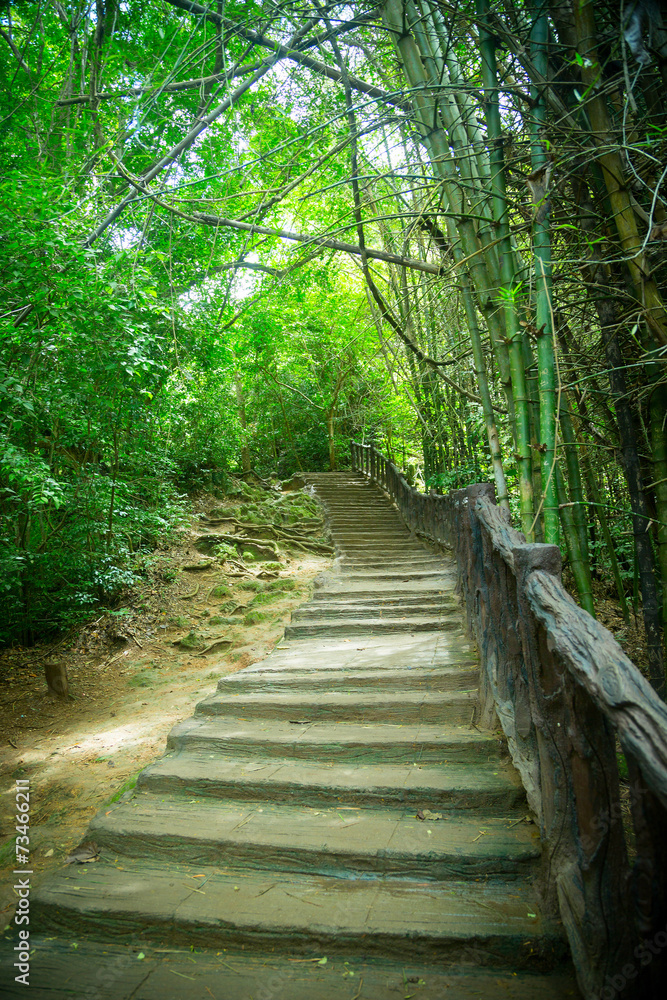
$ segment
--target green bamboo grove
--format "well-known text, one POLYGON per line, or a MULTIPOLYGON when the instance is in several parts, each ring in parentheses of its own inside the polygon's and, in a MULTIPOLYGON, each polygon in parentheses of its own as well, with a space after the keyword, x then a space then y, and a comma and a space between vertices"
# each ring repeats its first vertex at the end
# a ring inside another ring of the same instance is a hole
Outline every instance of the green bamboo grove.
POLYGON ((577 599, 592 615, 599 600, 613 600, 625 620, 643 621, 645 670, 662 694, 667 613, 667 315, 663 296, 667 231, 667 32, 657 4, 531 0, 384 0, 347 5, 325 2, 217 3, 165 0, 152 6, 115 0, 39 2, 1 7, 0 68, 3 78, 0 388, 2 560, 7 641, 31 641, 118 594, 178 512, 185 490, 253 470, 266 475, 346 464, 351 436, 374 442, 424 488, 443 490, 487 479, 528 540, 560 545, 577 599))

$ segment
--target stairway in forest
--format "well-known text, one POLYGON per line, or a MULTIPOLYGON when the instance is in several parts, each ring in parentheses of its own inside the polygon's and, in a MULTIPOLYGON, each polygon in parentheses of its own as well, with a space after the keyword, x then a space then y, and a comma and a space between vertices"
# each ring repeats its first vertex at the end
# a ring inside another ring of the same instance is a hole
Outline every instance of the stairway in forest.
POLYGON ((294 613, 284 639, 265 660, 219 681, 217 691, 198 705, 194 716, 172 729, 166 754, 142 772, 134 794, 96 816, 86 837, 101 848, 99 863, 63 868, 32 900, 32 925, 56 940, 37 948, 32 970, 48 980, 34 996, 65 998, 58 977, 76 975, 77 989, 95 969, 117 962, 93 1000, 214 996, 215 1000, 329 1000, 463 997, 577 997, 560 925, 541 916, 536 883, 540 850, 520 782, 497 737, 473 726, 478 668, 475 651, 463 630, 452 561, 432 553, 408 532, 391 502, 358 475, 330 473, 307 477, 326 507, 337 552, 334 567, 321 578, 312 599, 294 613), (103 959, 94 939, 105 942, 103 959), (189 947, 209 950, 188 956, 189 947))

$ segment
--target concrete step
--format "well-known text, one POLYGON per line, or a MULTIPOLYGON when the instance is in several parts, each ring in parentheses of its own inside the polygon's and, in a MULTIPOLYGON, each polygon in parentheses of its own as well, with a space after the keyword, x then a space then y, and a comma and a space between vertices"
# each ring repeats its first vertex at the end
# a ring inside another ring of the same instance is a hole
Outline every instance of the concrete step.
POLYGON ((341 522, 334 517, 330 517, 328 521, 333 533, 340 542, 371 543, 379 539, 383 539, 392 545, 407 541, 416 546, 422 545, 418 538, 410 533, 404 522, 390 523, 378 522, 374 520, 368 520, 360 514, 349 522, 341 522))
POLYGON ((345 577, 343 583, 348 580, 391 581, 399 590, 401 584, 410 582, 425 581, 435 584, 442 580, 441 589, 445 587, 447 579, 455 579, 453 572, 446 567, 441 570, 436 567, 432 569, 424 569, 393 571, 389 569, 346 569, 341 571, 341 576, 345 577))
POLYGON ((460 617, 446 619, 440 616, 411 614, 402 618, 354 618, 346 617, 338 621, 334 619, 291 623, 285 627, 285 639, 295 639, 306 636, 319 636, 324 637, 337 635, 360 636, 367 634, 371 636, 396 632, 415 633, 425 631, 437 632, 450 630, 455 634, 462 633, 460 617))
POLYGON ((328 523, 336 532, 340 532, 344 535, 350 537, 358 530, 361 536, 371 536, 378 533, 385 534, 396 532, 398 539, 405 536, 413 537, 405 522, 397 515, 383 515, 373 511, 369 511, 365 505, 364 508, 354 512, 347 510, 344 515, 328 510, 327 515, 328 523))
MULTIPOLYGON (((417 588, 411 586, 402 591, 393 590, 382 592, 373 589, 363 593, 353 592, 348 597, 338 594, 333 597, 328 596, 325 588, 317 587, 309 601, 301 607, 309 607, 318 604, 348 608, 349 607, 374 605, 380 610, 407 607, 417 602, 426 603, 444 610, 456 608, 460 611, 462 604, 453 587, 426 587, 421 585, 417 588)), ((336 579, 336 585, 340 580, 336 579)))
POLYGON ((418 882, 384 883, 366 879, 339 879, 272 872, 222 871, 219 865, 191 867, 168 862, 136 859, 128 869, 101 861, 93 865, 68 866, 32 897, 31 916, 40 928, 124 943, 132 940, 178 946, 267 948, 280 942, 280 952, 329 955, 428 958, 457 962, 469 960, 471 939, 475 944, 474 964, 529 969, 554 967, 565 953, 561 927, 542 918, 534 890, 512 882, 429 885, 428 893, 418 882))
MULTIPOLYGON (((385 559, 375 553, 369 555, 365 555, 337 552, 335 568, 342 577, 348 578, 354 574, 378 574, 389 579, 399 580, 407 575, 433 573, 442 579, 443 569, 442 562, 411 556, 407 556, 385 559)), ((451 581, 448 585, 452 590, 455 578, 452 574, 451 581)))
POLYGON ((323 505, 325 510, 343 518, 349 517, 352 512, 370 512, 382 518, 401 517, 399 509, 393 503, 389 503, 383 495, 375 492, 370 492, 351 496, 349 505, 338 497, 331 495, 324 497, 318 493, 318 498, 323 505))
POLYGON ((325 504, 326 513, 331 523, 340 527, 346 525, 353 528, 356 520, 361 528, 367 527, 371 528, 376 525, 393 525, 400 531, 408 530, 398 511, 388 509, 384 504, 367 499, 362 501, 355 505, 347 505, 339 507, 332 503, 325 504))
POLYGON ((404 524, 400 511, 396 506, 387 502, 385 498, 376 494, 369 494, 364 496, 357 497, 348 504, 333 497, 321 500, 328 515, 343 520, 350 520, 353 514, 363 514, 366 518, 375 517, 379 520, 389 521, 394 520, 404 524))
POLYGON ((374 551, 379 554, 386 552, 392 555, 399 554, 403 551, 411 551, 417 554, 428 554, 428 549, 406 533, 395 537, 391 540, 385 537, 383 533, 375 533, 370 531, 361 537, 353 538, 341 538, 335 528, 331 531, 338 549, 349 549, 363 551, 374 551))
POLYGON ((359 543, 366 541, 372 542, 378 539, 383 539, 393 545, 395 541, 401 541, 405 539, 411 540, 415 544, 415 540, 405 526, 400 523, 383 523, 371 522, 355 523, 350 520, 349 525, 343 524, 332 518, 332 523, 335 528, 337 540, 342 544, 348 541, 359 543))
POLYGON ((393 546, 407 541, 415 547, 423 547, 423 543, 411 533, 404 523, 383 525, 372 519, 364 518, 358 514, 355 523, 351 522, 347 525, 339 522, 334 518, 330 518, 329 522, 334 532, 341 542, 352 542, 356 544, 370 544, 377 539, 385 538, 393 546), (392 533, 394 537, 389 537, 392 533))
POLYGON ((448 600, 455 596, 455 577, 449 577, 444 574, 433 581, 426 580, 408 581, 402 584, 394 584, 391 579, 375 581, 364 590, 363 581, 351 581, 347 576, 343 577, 342 571, 337 573, 316 578, 313 594, 309 603, 320 601, 331 601, 340 598, 346 601, 358 601, 364 603, 375 601, 381 606, 384 602, 388 603, 394 600, 414 600, 422 598, 434 601, 439 599, 448 600))
MULTIPOLYGON (((389 579, 402 576, 406 572, 410 573, 414 571, 427 572, 437 569, 442 570, 442 566, 432 562, 414 558, 397 560, 373 558, 366 559, 347 557, 341 554, 337 559, 336 566, 341 578, 347 579, 350 573, 379 573, 386 574, 389 579)), ((446 587, 453 593, 455 586, 455 578, 445 578, 438 588, 442 591, 446 587)), ((444 578, 440 576, 440 582, 444 578)))
MULTIPOLYGON (((400 563, 406 561, 406 555, 400 552, 392 546, 386 544, 381 540, 370 542, 367 547, 354 550, 354 554, 366 559, 374 558, 386 562, 396 562, 400 563)), ((411 543, 410 553, 412 558, 442 566, 446 562, 446 558, 441 554, 411 543)), ((336 542, 335 548, 338 554, 337 558, 341 559, 341 554, 353 551, 349 544, 336 542)), ((453 561, 451 567, 455 568, 453 561)))
POLYGON ((239 692, 270 692, 296 690, 313 692, 323 688, 329 691, 356 691, 371 687, 375 692, 394 691, 399 689, 403 692, 414 690, 435 691, 471 690, 476 688, 479 682, 479 669, 473 664, 468 670, 463 667, 411 668, 357 669, 332 666, 328 669, 321 669, 317 668, 295 670, 281 669, 262 669, 246 670, 221 678, 216 689, 221 693, 228 691, 239 692))
POLYGON ((342 557, 347 560, 359 560, 363 562, 377 561, 383 566, 396 563, 406 565, 413 564, 416 559, 419 563, 439 568, 442 566, 442 561, 425 557, 424 552, 421 548, 416 548, 412 545, 392 547, 390 556, 384 559, 382 554, 385 547, 381 543, 370 545, 366 547, 336 546, 336 553, 338 557, 342 557))
MULTIPOLYGON (((168 737, 168 750, 190 750, 229 757, 276 758, 309 761, 321 760, 341 767, 375 763, 418 765, 451 762, 456 751, 464 747, 476 764, 474 748, 487 748, 490 744, 467 726, 422 724, 365 724, 342 722, 315 722, 295 719, 288 722, 263 718, 253 719, 215 716, 186 719, 174 727, 168 737)), ((513 786, 519 781, 510 769, 513 786)))
POLYGON ((435 599, 431 598, 414 597, 400 602, 381 601, 377 599, 372 602, 364 601, 326 600, 322 599, 302 605, 291 613, 291 622, 303 622, 311 620, 352 618, 359 619, 367 617, 375 619, 379 618, 400 619, 414 615, 422 616, 426 615, 437 616, 443 621, 451 621, 454 617, 460 626, 461 605, 452 597, 446 604, 442 598, 435 599))
POLYGON ((342 546, 335 546, 335 552, 337 561, 337 567, 344 571, 346 564, 356 561, 366 564, 374 562, 382 567, 393 566, 401 568, 417 564, 421 567, 437 568, 442 569, 444 560, 420 549, 408 548, 402 550, 396 549, 388 550, 381 542, 365 549, 342 546))
POLYGON ((389 542, 380 536, 366 539, 362 542, 345 539, 339 539, 334 528, 332 535, 337 551, 357 551, 366 555, 373 554, 379 558, 383 557, 389 559, 401 559, 405 557, 404 552, 410 550, 415 556, 426 557, 431 557, 435 554, 425 547, 418 544, 413 540, 407 537, 397 544, 389 542))
POLYGON ((235 693, 233 689, 225 687, 196 705, 195 718, 218 716, 252 719, 313 721, 317 723, 326 722, 371 722, 409 724, 430 723, 442 725, 469 722, 477 696, 477 685, 472 690, 436 692, 414 691, 372 691, 336 692, 304 689, 298 692, 259 691, 235 693))
POLYGON ((329 599, 335 596, 366 597, 374 598, 398 594, 405 595, 441 594, 453 591, 456 581, 455 577, 442 574, 430 578, 410 579, 402 579, 397 584, 396 577, 389 573, 383 578, 368 575, 369 571, 353 576, 340 572, 325 579, 315 579, 313 601, 323 596, 329 599))
POLYGON ((438 668, 462 666, 468 667, 473 663, 478 664, 475 647, 466 636, 456 637, 449 632, 439 636, 428 633, 411 635, 404 633, 381 636, 366 636, 356 640, 341 636, 322 639, 303 639, 295 643, 288 643, 281 640, 267 659, 245 669, 250 674, 255 670, 274 671, 315 669, 335 673, 349 668, 360 669, 414 669, 420 667, 438 668))
POLYGON ((159 796, 142 791, 129 802, 113 805, 95 818, 88 829, 104 860, 147 858, 194 865, 219 865, 222 858, 226 868, 278 871, 350 879, 371 878, 443 881, 467 879, 524 879, 530 877, 540 856, 538 833, 534 826, 494 816, 481 816, 420 821, 414 809, 333 806, 323 808, 250 801, 207 801, 198 803, 197 822, 193 824, 191 801, 184 795, 159 796))
POLYGON ((355 505, 337 509, 334 505, 328 504, 325 508, 325 516, 329 523, 342 530, 352 532, 358 527, 361 533, 392 529, 401 534, 411 534, 410 529, 398 511, 381 504, 368 500, 355 505))
MULTIPOLYGON (((341 667, 354 661, 357 666, 450 666, 464 662, 469 663, 472 655, 477 663, 475 645, 466 637, 456 638, 450 631, 439 638, 429 635, 409 635, 405 633, 383 636, 366 636, 361 639, 352 639, 342 636, 325 639, 302 639, 297 643, 279 642, 268 661, 264 663, 265 668, 289 666, 307 668, 316 666, 322 669, 328 669, 333 665, 341 667)), ((351 584, 345 593, 354 596, 354 588, 351 584)))
POLYGON ((451 740, 442 764, 420 762, 418 751, 412 754, 419 759, 410 763, 388 763, 382 753, 370 758, 381 763, 351 758, 326 763, 324 759, 295 759, 284 746, 264 747, 236 747, 237 755, 212 753, 211 743, 188 743, 185 748, 168 754, 145 769, 138 778, 137 788, 158 795, 183 794, 196 799, 209 798, 299 805, 313 807, 408 807, 452 814, 454 810, 467 814, 488 816, 493 809, 496 816, 516 820, 518 810, 526 811, 524 791, 513 769, 500 759, 498 741, 486 738, 477 739, 463 732, 458 741, 451 740))
MULTIPOLYGON (((193 951, 182 947, 153 947, 144 941, 141 945, 100 944, 77 937, 75 950, 70 936, 58 938, 30 934, 32 957, 29 994, 34 1000, 72 1000, 73 995, 100 1000, 230 1000, 266 1000, 269 992, 275 1000, 350 1000, 361 986, 360 1000, 399 1000, 421 982, 425 1000, 480 1000, 572 1000, 579 995, 570 971, 536 972, 474 967, 474 948, 461 963, 450 966, 440 958, 432 963, 405 955, 396 960, 359 957, 351 964, 344 955, 323 956, 321 950, 309 961, 275 948, 252 953, 238 949, 193 951)), ((0 984, 3 1000, 26 1000, 26 986, 15 982, 15 952, 6 948, 0 956, 0 984)))

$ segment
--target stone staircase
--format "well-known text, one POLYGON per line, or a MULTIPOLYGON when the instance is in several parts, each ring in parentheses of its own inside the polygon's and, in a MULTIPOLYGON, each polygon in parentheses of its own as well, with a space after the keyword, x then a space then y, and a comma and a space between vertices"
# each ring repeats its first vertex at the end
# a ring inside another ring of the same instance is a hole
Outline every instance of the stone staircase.
POLYGON ((79 969, 78 989, 95 963, 102 969, 113 959, 121 971, 93 999, 188 997, 338 1000, 395 998, 578 997, 560 925, 541 914, 539 900, 539 840, 527 814, 523 789, 498 737, 473 725, 478 667, 475 651, 463 631, 453 564, 413 539, 385 495, 356 475, 331 473, 307 477, 327 509, 337 554, 333 569, 321 578, 312 600, 295 612, 282 643, 262 662, 220 680, 217 691, 198 705, 194 716, 173 728, 165 755, 142 772, 133 795, 97 815, 86 836, 100 847, 99 863, 63 868, 32 900, 31 922, 52 941, 36 951, 35 972, 42 954, 43 997, 60 999, 58 978, 79 969), (206 949, 193 965, 187 948, 206 949), (73 953, 66 948, 70 939, 83 942, 73 953), (95 940, 105 942, 103 959, 95 940))

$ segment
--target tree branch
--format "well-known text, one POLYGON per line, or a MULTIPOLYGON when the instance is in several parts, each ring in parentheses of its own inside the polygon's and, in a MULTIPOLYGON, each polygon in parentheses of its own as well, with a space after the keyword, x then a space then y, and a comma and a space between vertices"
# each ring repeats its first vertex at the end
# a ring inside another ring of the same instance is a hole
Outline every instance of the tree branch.
POLYGON ((28 66, 22 56, 20 51, 13 41, 10 35, 1 28, 0 29, 0 35, 7 43, 18 62, 20 67, 29 75, 30 71, 28 66))
MULTIPOLYGON (((259 235, 274 237, 335 250, 359 256, 363 253, 370 258, 440 276, 442 272, 442 266, 411 258, 403 257, 386 252, 372 249, 321 236, 306 235, 286 230, 276 229, 232 219, 200 213, 185 214, 141 187, 141 191, 154 199, 156 203, 167 210, 188 221, 216 227, 227 227, 259 235)), ((136 184, 135 180, 130 182, 136 184)))
MULTIPOLYGON (((270 49, 282 58, 286 58, 306 67, 319 74, 337 82, 342 81, 342 74, 339 70, 307 55, 299 49, 276 42, 264 35, 253 31, 215 12, 189 0, 164 0, 169 4, 192 14, 203 16, 208 20, 221 24, 241 37, 261 47, 270 49)), ((402 96, 389 93, 354 76, 348 76, 349 83, 354 90, 395 106, 405 107, 407 102, 402 96)), ((308 41, 307 45, 318 45, 332 36, 328 32, 308 41)), ((360 25, 363 21, 356 19, 347 23, 346 27, 351 29, 360 25)))
POLYGON ((236 261, 219 265, 214 265, 208 268, 206 275, 217 273, 240 268, 244 268, 264 272, 278 278, 284 277, 285 271, 261 263, 239 260, 236 261))
MULTIPOLYGON (((290 231, 275 229, 246 222, 202 213, 185 213, 174 207, 149 190, 143 182, 143 178, 134 177, 124 168, 115 155, 111 153, 121 174, 134 187, 134 195, 140 193, 150 198, 161 207, 186 221, 217 227, 228 227, 253 234, 279 238, 326 248, 355 255, 362 255, 385 262, 437 275, 441 274, 442 266, 411 258, 403 257, 386 252, 367 248, 329 238, 296 233, 290 231)), ((438 362, 434 364, 448 364, 438 362)))
MULTIPOLYGON (((138 183, 133 183, 133 188, 89 235, 84 243, 84 247, 90 247, 99 237, 122 213, 127 205, 136 198, 139 192, 145 189, 145 185, 159 174, 163 169, 171 164, 187 149, 192 146, 201 133, 235 103, 252 85, 260 80, 278 60, 274 57, 269 57, 261 64, 259 69, 207 115, 199 119, 195 125, 180 142, 175 145, 148 170, 143 174, 138 183)), ((114 156, 116 163, 120 167, 119 159, 114 156)))
MULTIPOLYGON (((107 93, 95 93, 95 101, 105 101, 123 97, 137 97, 147 94, 152 96, 165 92, 170 93, 205 87, 213 83, 226 81, 255 72, 262 63, 257 62, 252 64, 244 64, 229 72, 221 73, 155 86, 139 86, 107 93)), ((92 97, 82 94, 67 98, 60 99, 55 102, 57 107, 63 107, 73 105, 90 103, 92 97)))

